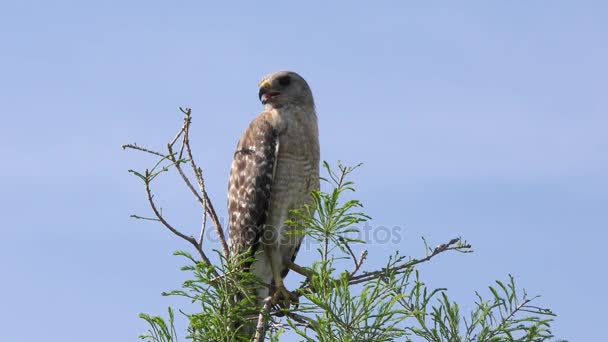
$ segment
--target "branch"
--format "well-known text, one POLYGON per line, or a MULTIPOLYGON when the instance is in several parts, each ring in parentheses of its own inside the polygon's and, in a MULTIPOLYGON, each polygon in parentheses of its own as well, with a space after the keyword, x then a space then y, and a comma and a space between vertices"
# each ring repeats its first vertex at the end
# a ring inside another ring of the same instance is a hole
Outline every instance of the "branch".
POLYGON ((507 317, 502 319, 500 325, 498 326, 506 326, 507 322, 513 318, 518 312, 527 306, 532 300, 533 299, 525 299, 522 303, 517 306, 516 307, 507 317))
POLYGON ((448 243, 437 246, 432 253, 421 259, 412 259, 400 265, 371 272, 367 272, 361 275, 349 277, 349 285, 358 284, 382 277, 392 272, 399 272, 406 269, 421 263, 427 262, 437 255, 447 251, 455 250, 461 252, 470 252, 471 246, 469 243, 461 244, 461 238, 456 238, 449 241, 448 243))
POLYGON ((344 244, 344 245, 352 259, 355 266, 353 271, 350 273, 350 277, 353 277, 359 270, 367 256, 367 250, 362 251, 358 260, 351 248, 349 244, 343 237, 339 237, 339 241, 344 244))
POLYGON ((366 250, 362 251, 359 260, 359 262, 355 264, 355 269, 350 273, 350 277, 353 277, 359 270, 366 258, 368 254, 368 252, 369 251, 366 250))
POLYGON ((292 312, 287 312, 285 315, 289 318, 303 326, 305 328, 311 329, 312 331, 316 331, 314 327, 311 323, 311 319, 305 316, 292 312))
MULTIPOLYGON (((203 213, 203 217, 201 225, 201 228, 198 241, 199 247, 202 248, 203 246, 204 234, 205 234, 207 218, 207 213, 205 210, 203 213)), ((205 201, 205 206, 207 205, 207 201, 205 201)))
MULTIPOLYGON (((448 243, 437 246, 432 253, 421 259, 412 259, 402 264, 389 268, 385 268, 355 276, 354 274, 358 269, 356 266, 354 271, 349 274, 349 286, 370 281, 371 280, 383 277, 390 273, 394 272, 398 273, 416 265, 429 261, 434 257, 444 252, 453 250, 465 253, 471 252, 471 245, 467 243, 461 244, 461 238, 456 238, 449 241, 448 243)), ((299 288, 294 292, 298 296, 302 296, 308 291, 315 291, 307 281, 299 288)), ((364 252, 358 264, 360 265, 366 257, 366 253, 364 252)))
POLYGON ((266 329, 270 311, 272 307, 272 296, 269 296, 264 299, 263 303, 264 303, 261 311, 259 315, 257 324, 256 331, 253 341, 256 342, 263 342, 265 338, 266 329))
MULTIPOLYGON (((201 258, 207 265, 211 265, 210 261, 204 252, 199 246, 196 239, 191 236, 188 236, 176 229, 164 219, 164 218, 154 202, 150 187, 150 172, 146 169, 144 183, 148 201, 150 206, 158 220, 168 229, 174 234, 192 244, 195 248, 199 254, 201 258)), ((217 272, 213 270, 215 276, 218 276, 217 272)))
MULTIPOLYGON (((202 169, 196 164, 192 154, 189 138, 189 130, 191 122, 191 108, 186 108, 184 109, 180 107, 180 111, 185 114, 184 125, 184 133, 183 146, 185 146, 186 152, 197 181, 202 197, 197 193, 195 194, 200 203, 203 205, 205 212, 203 220, 206 223, 206 214, 209 214, 215 227, 216 233, 219 238, 225 258, 229 258, 230 255, 228 246, 220 221, 205 189, 204 183, 204 179, 202 175, 202 169)), ((190 183, 189 186, 193 192, 193 188, 190 183)), ((201 230, 205 229, 204 223, 201 230)), ((202 237, 200 243, 202 246, 202 237)))
POLYGON ((284 315, 303 326, 303 327, 308 328, 315 331, 312 324, 310 322, 310 318, 293 312, 276 311, 271 313, 272 306, 272 296, 269 296, 264 299, 262 308, 258 317, 258 322, 256 328, 256 332, 253 341, 256 342, 262 342, 265 340, 265 336, 269 321, 273 315, 276 316, 280 316, 284 315))
MULTIPOLYGON (((175 234, 193 244, 205 262, 210 264, 202 249, 206 227, 207 217, 210 217, 214 225, 222 247, 223 253, 226 258, 230 256, 227 242, 218 216, 205 189, 201 168, 197 166, 192 155, 189 138, 189 130, 191 122, 191 109, 187 108, 184 109, 180 107, 180 111, 185 115, 183 124, 175 136, 167 145, 168 155, 147 148, 141 147, 136 144, 128 144, 122 145, 122 149, 132 149, 148 153, 162 158, 156 165, 153 170, 165 159, 169 160, 175 167, 186 185, 203 208, 203 216, 200 231, 196 240, 193 236, 188 236, 174 229, 163 219, 161 220, 162 213, 156 212, 159 221, 168 228, 175 234), (198 192, 184 171, 181 164, 186 161, 181 158, 185 149, 196 178, 199 192, 198 192), (174 152, 173 148, 180 138, 182 137, 178 157, 174 152)), ((150 191, 150 183, 156 174, 152 175, 147 169, 145 177, 135 172, 132 172, 144 180, 146 184, 146 188, 151 206, 154 205, 150 191)))
POLYGON ((167 157, 159 152, 142 147, 138 146, 135 144, 125 144, 121 146, 124 149, 132 149, 141 151, 155 155, 159 156, 164 158, 167 157))

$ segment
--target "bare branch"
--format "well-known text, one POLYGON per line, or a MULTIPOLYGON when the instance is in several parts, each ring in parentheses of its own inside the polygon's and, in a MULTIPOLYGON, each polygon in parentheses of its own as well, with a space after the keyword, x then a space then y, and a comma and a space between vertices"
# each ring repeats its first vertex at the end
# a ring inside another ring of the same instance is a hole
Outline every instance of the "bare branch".
MULTIPOLYGON (((177 141, 182 134, 183 133, 184 133, 188 124, 187 120, 184 120, 184 123, 176 135, 171 141, 169 144, 172 147, 177 141)), ((181 158, 181 155, 180 156, 181 158)))
POLYGON ((261 311, 259 315, 257 324, 256 331, 253 341, 256 342, 264 342, 267 325, 267 319, 268 321, 270 311, 272 307, 272 296, 269 296, 264 299, 263 303, 264 303, 261 311))
POLYGON ((360 255, 358 264, 355 264, 355 269, 350 273, 350 277, 353 277, 359 270, 366 258, 368 254, 368 252, 369 251, 365 250, 361 252, 361 255, 360 255))
POLYGON ((350 273, 350 277, 354 276, 357 273, 366 257, 367 257, 367 250, 363 251, 361 254, 359 259, 358 260, 347 241, 342 237, 339 237, 340 242, 343 243, 351 257, 353 261, 354 265, 354 270, 350 273))
MULTIPOLYGON (((216 212, 213 206, 211 201, 210 201, 206 191, 203 188, 203 198, 205 198, 206 208, 207 212, 209 215, 214 225, 217 234, 220 239, 221 246, 224 254, 226 258, 229 258, 230 254, 228 246, 221 224, 216 212)), ((199 178, 202 179, 202 174, 199 178)))
POLYGON ((305 328, 311 329, 311 330, 315 331, 315 329, 311 322, 311 319, 305 316, 292 312, 287 312, 285 315, 289 318, 303 326, 305 328))
MULTIPOLYGON (((203 195, 204 205, 203 215, 199 237, 199 245, 202 247, 205 232, 206 228, 207 220, 209 213, 209 209, 210 201, 207 195, 205 190, 204 179, 202 176, 202 171, 199 167, 195 173, 199 189, 203 195)), ((223 234, 223 229, 214 224, 216 228, 216 233, 219 236, 221 241, 225 243, 225 238, 223 234)), ((225 258, 229 256, 224 249, 225 258)), ((221 245, 224 246, 224 244, 221 245)))
POLYGON ((339 240, 344 245, 351 257, 355 265, 357 265, 358 261, 351 248, 347 241, 341 236, 340 235, 339 240))
POLYGON ((164 158, 166 157, 168 157, 163 154, 159 152, 142 147, 138 146, 135 144, 125 144, 121 146, 124 149, 132 149, 141 151, 159 156, 164 158))
MULTIPOLYGON (((147 169, 145 173, 146 179, 144 183, 148 201, 150 206, 158 220, 168 229, 173 233, 179 237, 187 241, 193 245, 199 254, 201 258, 207 265, 211 265, 210 261, 204 252, 199 246, 195 238, 191 236, 188 236, 176 229, 164 219, 161 212, 158 209, 153 199, 153 196, 151 192, 149 179, 150 174, 147 169)), ((218 276, 217 272, 214 270, 214 275, 218 276)))
MULTIPOLYGON (((200 248, 204 247, 203 246, 203 242, 206 228, 207 215, 207 211, 205 209, 203 212, 203 216, 201 225, 201 229, 199 235, 198 243, 200 248)), ((205 200, 205 208, 207 204, 206 198, 204 198, 205 200)))
POLYGON ((191 110, 188 108, 185 109, 180 107, 180 111, 185 114, 184 121, 182 126, 174 137, 167 145, 168 155, 163 153, 133 144, 128 144, 122 145, 122 149, 132 149, 155 155, 162 158, 155 166, 155 168, 165 159, 169 160, 176 169, 189 189, 194 195, 203 208, 203 215, 201 229, 197 239, 191 236, 188 236, 171 226, 162 216, 162 211, 157 208, 154 202, 150 187, 150 182, 156 175, 147 170, 145 177, 135 172, 132 172, 144 180, 148 200, 157 218, 158 219, 141 217, 133 214, 133 218, 159 221, 173 233, 183 239, 194 245, 198 253, 206 264, 210 264, 209 260, 202 249, 208 214, 210 216, 215 226, 225 256, 229 257, 229 252, 226 240, 218 217, 205 190, 201 169, 197 167, 193 159, 191 149, 189 143, 189 129, 191 122, 191 110), (182 157, 185 148, 196 177, 200 194, 195 188, 183 169, 181 165, 184 161, 182 157), (180 137, 182 143, 179 150, 179 157, 173 152, 175 144, 179 141, 180 137))
MULTIPOLYGON (((189 160, 193 171, 197 179, 198 185, 203 199, 202 203, 205 209, 206 213, 208 213, 215 227, 216 233, 219 238, 225 258, 229 258, 230 255, 227 243, 220 221, 205 189, 204 180, 202 173, 202 169, 198 167, 193 157, 190 145, 189 136, 189 129, 191 122, 191 108, 186 108, 184 109, 180 107, 180 110, 186 115, 184 134, 184 143, 189 160)), ((203 220, 207 220, 205 216, 203 220)), ((202 246, 202 240, 200 242, 202 246)))
POLYGON ((469 252, 472 246, 468 243, 462 244, 460 238, 456 238, 449 241, 448 243, 437 246, 432 253, 421 259, 412 259, 400 265, 386 269, 383 269, 371 272, 367 272, 361 275, 349 277, 349 285, 361 283, 387 275, 388 273, 401 271, 421 263, 427 262, 437 255, 447 251, 454 250, 462 252, 469 252))
POLYGON ((143 220, 154 221, 160 222, 160 220, 156 218, 148 217, 144 217, 139 215, 133 214, 129 216, 132 218, 143 220))
MULTIPOLYGON (((421 259, 412 259, 402 264, 392 267, 364 273, 360 275, 353 275, 356 270, 349 274, 349 286, 370 281, 371 280, 383 277, 390 273, 395 272, 399 273, 411 267, 428 261, 437 255, 447 251, 452 251, 452 250, 466 253, 471 251, 471 245, 467 243, 462 244, 460 238, 456 238, 449 241, 448 243, 437 246, 432 253, 421 259)), ((295 291, 297 296, 302 296, 308 291, 314 291, 306 281, 302 286, 295 291)), ((366 257, 366 250, 363 254, 359 262, 359 268, 360 265, 366 257)))
POLYGON ((173 151, 172 146, 168 143, 167 148, 170 154, 170 160, 175 163, 175 167, 185 183, 194 196, 196 197, 198 201, 203 207, 204 209, 205 203, 203 199, 196 190, 193 186, 186 174, 184 172, 180 165, 181 164, 176 161, 178 161, 173 153, 173 151))

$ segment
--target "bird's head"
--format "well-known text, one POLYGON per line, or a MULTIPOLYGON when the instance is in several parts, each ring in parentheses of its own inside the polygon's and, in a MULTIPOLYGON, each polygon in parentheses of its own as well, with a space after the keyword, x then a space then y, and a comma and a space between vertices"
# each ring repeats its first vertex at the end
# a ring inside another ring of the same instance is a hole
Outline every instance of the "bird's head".
POLYGON ((282 107, 287 104, 306 105, 310 105, 314 106, 314 100, 310 88, 305 80, 301 76, 294 72, 288 71, 279 71, 266 76, 259 82, 259 98, 262 104, 276 108, 282 107))

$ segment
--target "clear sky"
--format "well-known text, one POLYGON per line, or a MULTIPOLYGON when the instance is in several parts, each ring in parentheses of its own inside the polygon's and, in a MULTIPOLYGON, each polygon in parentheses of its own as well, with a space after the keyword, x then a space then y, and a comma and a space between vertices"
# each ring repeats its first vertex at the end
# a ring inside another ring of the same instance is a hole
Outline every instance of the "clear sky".
MULTIPOLYGON (((468 310, 477 290, 487 294, 487 285, 510 274, 531 294, 541 294, 538 305, 550 307, 559 315, 554 325, 555 336, 576 341, 597 341, 604 336, 607 279, 605 246, 608 239, 608 6, 603 1, 451 1, 301 2, 298 6, 284 2, 120 1, 4 1, 0 2, 0 151, 3 157, 0 172, 0 342, 51 341, 132 341, 147 328, 137 313, 164 313, 168 305, 180 303, 160 296, 161 291, 177 288, 184 276, 177 268, 185 262, 170 253, 187 246, 159 226, 130 219, 129 214, 148 214, 142 186, 126 169, 150 166, 151 158, 119 149, 121 144, 135 142, 160 149, 180 125, 179 105, 194 108, 193 147, 207 177, 207 187, 221 215, 225 215, 226 186, 231 156, 240 133, 261 108, 257 98, 257 81, 266 73, 287 68, 298 72, 310 82, 317 103, 323 160, 365 164, 354 176, 360 198, 373 218, 372 226, 401 227, 399 243, 370 243, 370 267, 381 264, 395 249, 412 256, 422 255, 422 234, 434 245, 461 235, 474 245, 475 254, 442 256, 420 269, 429 287, 443 287, 468 310)), ((154 189, 168 216, 179 226, 195 235, 201 215, 196 205, 172 173, 154 189)), ((304 250, 297 260, 304 265, 311 262, 314 252, 304 250)))

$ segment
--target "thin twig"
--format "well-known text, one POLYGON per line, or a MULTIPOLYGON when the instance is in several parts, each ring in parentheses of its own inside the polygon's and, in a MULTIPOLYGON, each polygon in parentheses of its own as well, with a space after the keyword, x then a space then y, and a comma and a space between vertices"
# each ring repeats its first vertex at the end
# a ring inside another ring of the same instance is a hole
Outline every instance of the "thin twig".
POLYGON ((164 158, 167 157, 167 156, 159 152, 142 147, 138 146, 135 144, 125 144, 121 146, 124 149, 132 149, 141 151, 159 156, 164 158))
POLYGON ((180 160, 183 156, 184 149, 188 138, 189 124, 190 126, 191 121, 189 116, 186 116, 184 119, 183 129, 184 135, 183 133, 182 143, 180 149, 179 156, 180 160))
POLYGON ((176 135, 171 141, 169 144, 171 146, 173 146, 176 142, 177 140, 184 132, 186 128, 187 123, 185 121, 183 125, 176 135))
POLYGON ((471 244, 460 244, 460 238, 456 238, 449 241, 448 243, 437 246, 432 253, 421 259, 413 259, 400 265, 385 269, 365 273, 361 275, 349 277, 349 285, 352 285, 369 281, 370 280, 379 278, 391 272, 398 272, 416 265, 431 260, 435 256, 441 253, 452 250, 463 251, 471 248, 471 244))
POLYGON ((228 246, 221 224, 216 212, 213 206, 211 201, 210 201, 206 191, 203 191, 203 196, 206 200, 206 206, 207 212, 211 218, 220 241, 225 258, 229 258, 230 254, 228 246))
MULTIPOLYGON (((196 190, 185 173, 173 154, 173 150, 171 145, 167 145, 168 150, 170 155, 169 159, 175 163, 175 167, 185 183, 189 189, 196 198, 203 208, 205 210, 210 214, 215 226, 216 224, 217 231, 225 256, 228 257, 229 253, 226 241, 222 230, 214 210, 211 204, 206 195, 206 192, 203 192, 202 197, 196 190)), ((198 245, 202 247, 202 240, 198 245)))
MULTIPOLYGON (((189 141, 188 136, 189 130, 189 126, 191 122, 189 114, 191 110, 187 109, 185 112, 186 116, 184 123, 178 134, 173 141, 173 142, 167 145, 171 161, 173 161, 178 172, 189 189, 203 208, 203 217, 202 224, 197 244, 199 249, 202 249, 206 224, 207 214, 210 202, 204 192, 204 186, 201 186, 203 178, 198 176, 198 172, 195 171, 197 182, 199 186, 199 190, 202 190, 202 195, 197 192, 181 166, 177 161, 173 152, 173 145, 179 136, 183 133, 182 145, 180 151, 180 159, 184 150, 184 146, 189 146, 189 141)), ((218 234, 223 244, 225 243, 223 234, 218 234)), ((190 151, 189 147, 186 148, 190 151)))
POLYGON ((367 255, 367 250, 363 251, 360 256, 359 260, 358 260, 347 241, 342 237, 339 237, 339 241, 344 244, 353 261, 354 265, 354 270, 350 273, 350 277, 354 276, 357 273, 361 266, 367 255))
MULTIPOLYGON (((421 263, 427 262, 437 255, 447 251, 455 250, 461 252, 470 252, 471 246, 469 243, 461 244, 460 238, 456 238, 449 241, 448 243, 437 246, 432 253, 421 259, 412 259, 402 264, 390 268, 386 268, 354 276, 349 273, 349 286, 369 281, 375 279, 383 277, 390 273, 395 272, 399 273, 399 272, 421 263)), ((301 296, 310 291, 314 291, 314 289, 310 287, 310 283, 305 283, 295 291, 297 296, 301 296)))
MULTIPOLYGON (((203 246, 204 237, 206 228, 207 214, 206 210, 203 210, 203 217, 201 225, 201 229, 200 231, 198 243, 200 248, 204 247, 203 246)), ((206 198, 204 198, 205 202, 205 206, 207 205, 207 201, 206 198)))
MULTIPOLYGON (((149 204, 155 215, 161 223, 173 233, 179 237, 187 241, 193 245, 199 254, 201 258, 207 265, 211 265, 210 261, 204 252, 199 246, 195 238, 191 236, 188 236, 176 229, 164 219, 161 212, 158 209, 153 199, 150 187, 150 180, 145 180, 145 188, 149 204)), ((151 175, 147 169, 145 175, 147 179, 151 175)), ((219 276, 215 270, 213 270, 215 277, 219 276)))
POLYGON ((529 299, 525 299, 524 301, 517 306, 516 307, 507 317, 502 319, 500 324, 501 326, 506 324, 512 318, 521 310, 526 307, 526 305, 530 303, 533 300, 529 299))
POLYGON ((358 264, 355 265, 355 269, 350 273, 350 277, 353 277, 359 270, 366 258, 368 254, 368 252, 369 251, 365 250, 361 252, 361 253, 358 264))
MULTIPOLYGON (((188 138, 189 128, 191 121, 191 110, 179 108, 185 115, 184 122, 181 128, 173 138, 167 145, 168 155, 134 144, 128 144, 122 145, 122 149, 132 149, 152 154, 160 157, 171 161, 187 186, 197 199, 203 208, 203 220, 198 239, 184 234, 173 227, 162 217, 162 212, 158 210, 151 194, 150 183, 154 177, 148 169, 144 178, 148 200, 158 220, 176 235, 194 245, 198 253, 206 264, 211 264, 204 252, 202 248, 207 218, 207 215, 210 215, 216 227, 225 255, 229 256, 226 240, 219 220, 204 188, 204 181, 202 177, 202 171, 194 164, 188 138), (185 147, 186 148, 193 167, 201 194, 198 193, 181 166, 183 152, 185 147), (182 137, 182 145, 180 148, 179 159, 176 155, 173 151, 173 147, 180 137, 182 137)), ((214 270, 215 276, 219 275, 214 270)), ((145 218, 152 220, 156 219, 145 218)), ((133 217, 140 218, 138 216, 133 217)))
POLYGON ((145 217, 134 214, 130 215, 131 219, 132 218, 143 220, 154 221, 160 222, 160 220, 156 218, 149 217, 145 217))
POLYGON ((311 319, 305 316, 295 313, 291 312, 287 312, 285 315, 289 318, 296 322, 300 324, 305 328, 312 329, 310 330, 316 331, 314 327, 311 322, 311 319))
POLYGON ((175 167, 185 183, 189 189, 196 198, 203 208, 204 208, 205 204, 204 200, 196 190, 183 170, 177 160, 173 154, 173 150, 171 145, 167 144, 167 148, 170 153, 170 160, 175 163, 175 167))
POLYGON ((216 233, 219 238, 225 258, 229 258, 230 255, 228 246, 220 221, 205 189, 204 183, 204 179, 202 175, 202 169, 197 166, 192 154, 189 138, 189 129, 191 122, 191 108, 186 108, 184 109, 180 107, 180 111, 184 113, 186 117, 186 121, 184 133, 184 143, 190 164, 196 177, 203 200, 199 200, 209 215, 215 227, 216 233))

